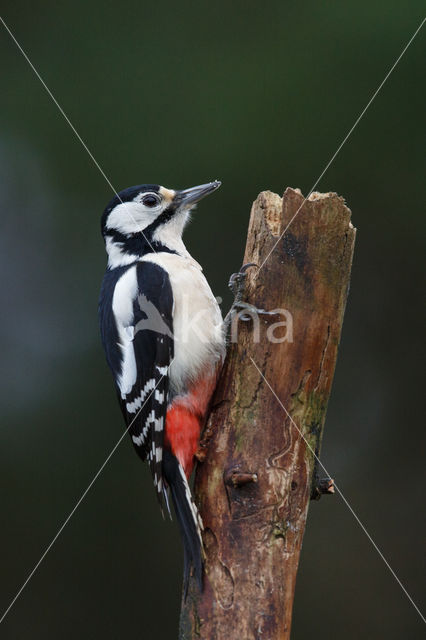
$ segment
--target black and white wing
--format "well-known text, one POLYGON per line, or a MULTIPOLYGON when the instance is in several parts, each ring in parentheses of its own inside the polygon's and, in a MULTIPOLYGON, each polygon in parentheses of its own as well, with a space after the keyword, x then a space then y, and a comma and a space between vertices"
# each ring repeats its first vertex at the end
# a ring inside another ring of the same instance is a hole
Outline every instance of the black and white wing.
POLYGON ((160 505, 165 494, 162 469, 164 432, 169 390, 169 366, 173 357, 173 295, 168 275, 161 267, 149 262, 140 262, 106 272, 102 288, 99 308, 102 340, 109 365, 113 373, 123 414, 135 448, 142 459, 148 460, 160 505))

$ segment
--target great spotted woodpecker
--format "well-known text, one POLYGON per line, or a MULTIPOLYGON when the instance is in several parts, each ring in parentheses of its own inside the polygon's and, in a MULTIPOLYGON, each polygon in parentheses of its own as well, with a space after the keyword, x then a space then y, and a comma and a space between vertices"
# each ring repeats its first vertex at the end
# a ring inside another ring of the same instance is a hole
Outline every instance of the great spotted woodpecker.
POLYGON ((218 188, 221 183, 216 181, 185 190, 177 191, 150 184, 135 186, 120 192, 107 206, 102 216, 101 227, 108 256, 108 265, 102 284, 99 306, 101 337, 107 361, 113 375, 122 412, 133 443, 141 458, 148 461, 161 508, 165 504, 169 512, 168 489, 171 496, 184 545, 184 581, 186 589, 192 565, 201 588, 203 557, 201 532, 202 523, 192 497, 188 482, 192 471, 201 428, 224 356, 224 333, 221 312, 199 264, 190 256, 182 240, 182 234, 194 205, 205 196, 218 188))

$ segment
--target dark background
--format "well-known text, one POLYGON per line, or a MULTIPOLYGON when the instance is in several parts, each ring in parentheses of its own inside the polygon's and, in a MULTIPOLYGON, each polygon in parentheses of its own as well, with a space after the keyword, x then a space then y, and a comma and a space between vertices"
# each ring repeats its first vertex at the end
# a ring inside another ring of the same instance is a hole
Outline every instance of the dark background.
MULTIPOLYGON (((250 204, 261 189, 282 193, 286 186, 300 187, 306 194, 423 18, 419 1, 242 2, 90 2, 5 2, 3 16, 117 190, 146 181, 184 188, 217 178, 224 182, 220 191, 201 205, 186 235, 187 246, 202 265, 215 293, 230 301, 226 287, 229 274, 241 265, 250 204)), ((1 35, 2 83, 0 161, 2 175, 0 249, 2 313, 1 356, 1 606, 4 610, 123 432, 121 418, 98 337, 97 298, 105 262, 98 217, 112 195, 110 189, 3 28, 1 35)), ((322 451, 324 463, 415 601, 424 604, 424 404, 421 315, 424 215, 424 68, 426 31, 422 30, 320 183, 318 190, 336 191, 347 199, 358 233, 351 287, 322 451)), ((2 638, 137 638, 166 640, 177 636, 181 573, 181 549, 176 526, 161 519, 147 472, 126 437, 1 626, 2 638)), ((298 579, 292 638, 299 639, 422 638, 423 627, 420 618, 339 496, 311 504, 298 579)))

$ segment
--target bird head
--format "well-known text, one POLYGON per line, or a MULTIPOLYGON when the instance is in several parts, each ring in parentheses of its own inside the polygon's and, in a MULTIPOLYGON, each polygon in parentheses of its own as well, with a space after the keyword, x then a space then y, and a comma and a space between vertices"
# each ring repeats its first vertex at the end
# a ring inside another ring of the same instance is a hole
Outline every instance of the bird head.
POLYGON ((208 183, 182 190, 168 189, 159 185, 149 184, 140 185, 128 188, 118 193, 107 206, 102 217, 101 228, 106 244, 108 254, 117 262, 119 254, 136 257, 148 252, 161 250, 163 246, 171 250, 175 250, 183 244, 181 239, 184 228, 189 219, 190 212, 200 200, 217 189, 222 183, 218 181, 208 183))

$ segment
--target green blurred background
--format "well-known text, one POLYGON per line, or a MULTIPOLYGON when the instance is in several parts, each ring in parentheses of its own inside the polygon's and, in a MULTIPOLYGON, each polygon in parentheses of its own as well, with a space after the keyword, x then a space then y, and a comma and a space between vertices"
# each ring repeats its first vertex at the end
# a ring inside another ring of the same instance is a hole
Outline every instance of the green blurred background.
MULTIPOLYGON (((201 205, 186 233, 186 245, 203 266, 215 293, 230 302, 226 287, 229 274, 241 265, 250 205, 260 190, 299 187, 306 194, 421 21, 423 3, 394 1, 262 2, 57 2, 30 3, 4 1, 3 17, 117 190, 143 182, 157 182, 169 187, 187 187, 217 178, 224 182, 220 191, 201 205)), ((2 280, 1 389, 1 606, 4 610, 122 433, 122 422, 98 336, 97 297, 105 260, 98 219, 112 192, 3 28, 1 36, 2 83, 0 161, 2 175, 0 253, 2 280)), ((424 66, 426 33, 422 30, 318 186, 345 196, 358 231, 351 289, 322 451, 322 460, 416 602, 424 604, 424 401, 421 315, 424 215, 424 66)), ((0 628, 1 638, 139 638, 164 640, 177 637, 182 557, 176 526, 161 520, 147 471, 125 438, 0 628)), ((292 638, 296 639, 421 638, 421 620, 341 499, 337 496, 311 504, 298 578, 292 638)))

